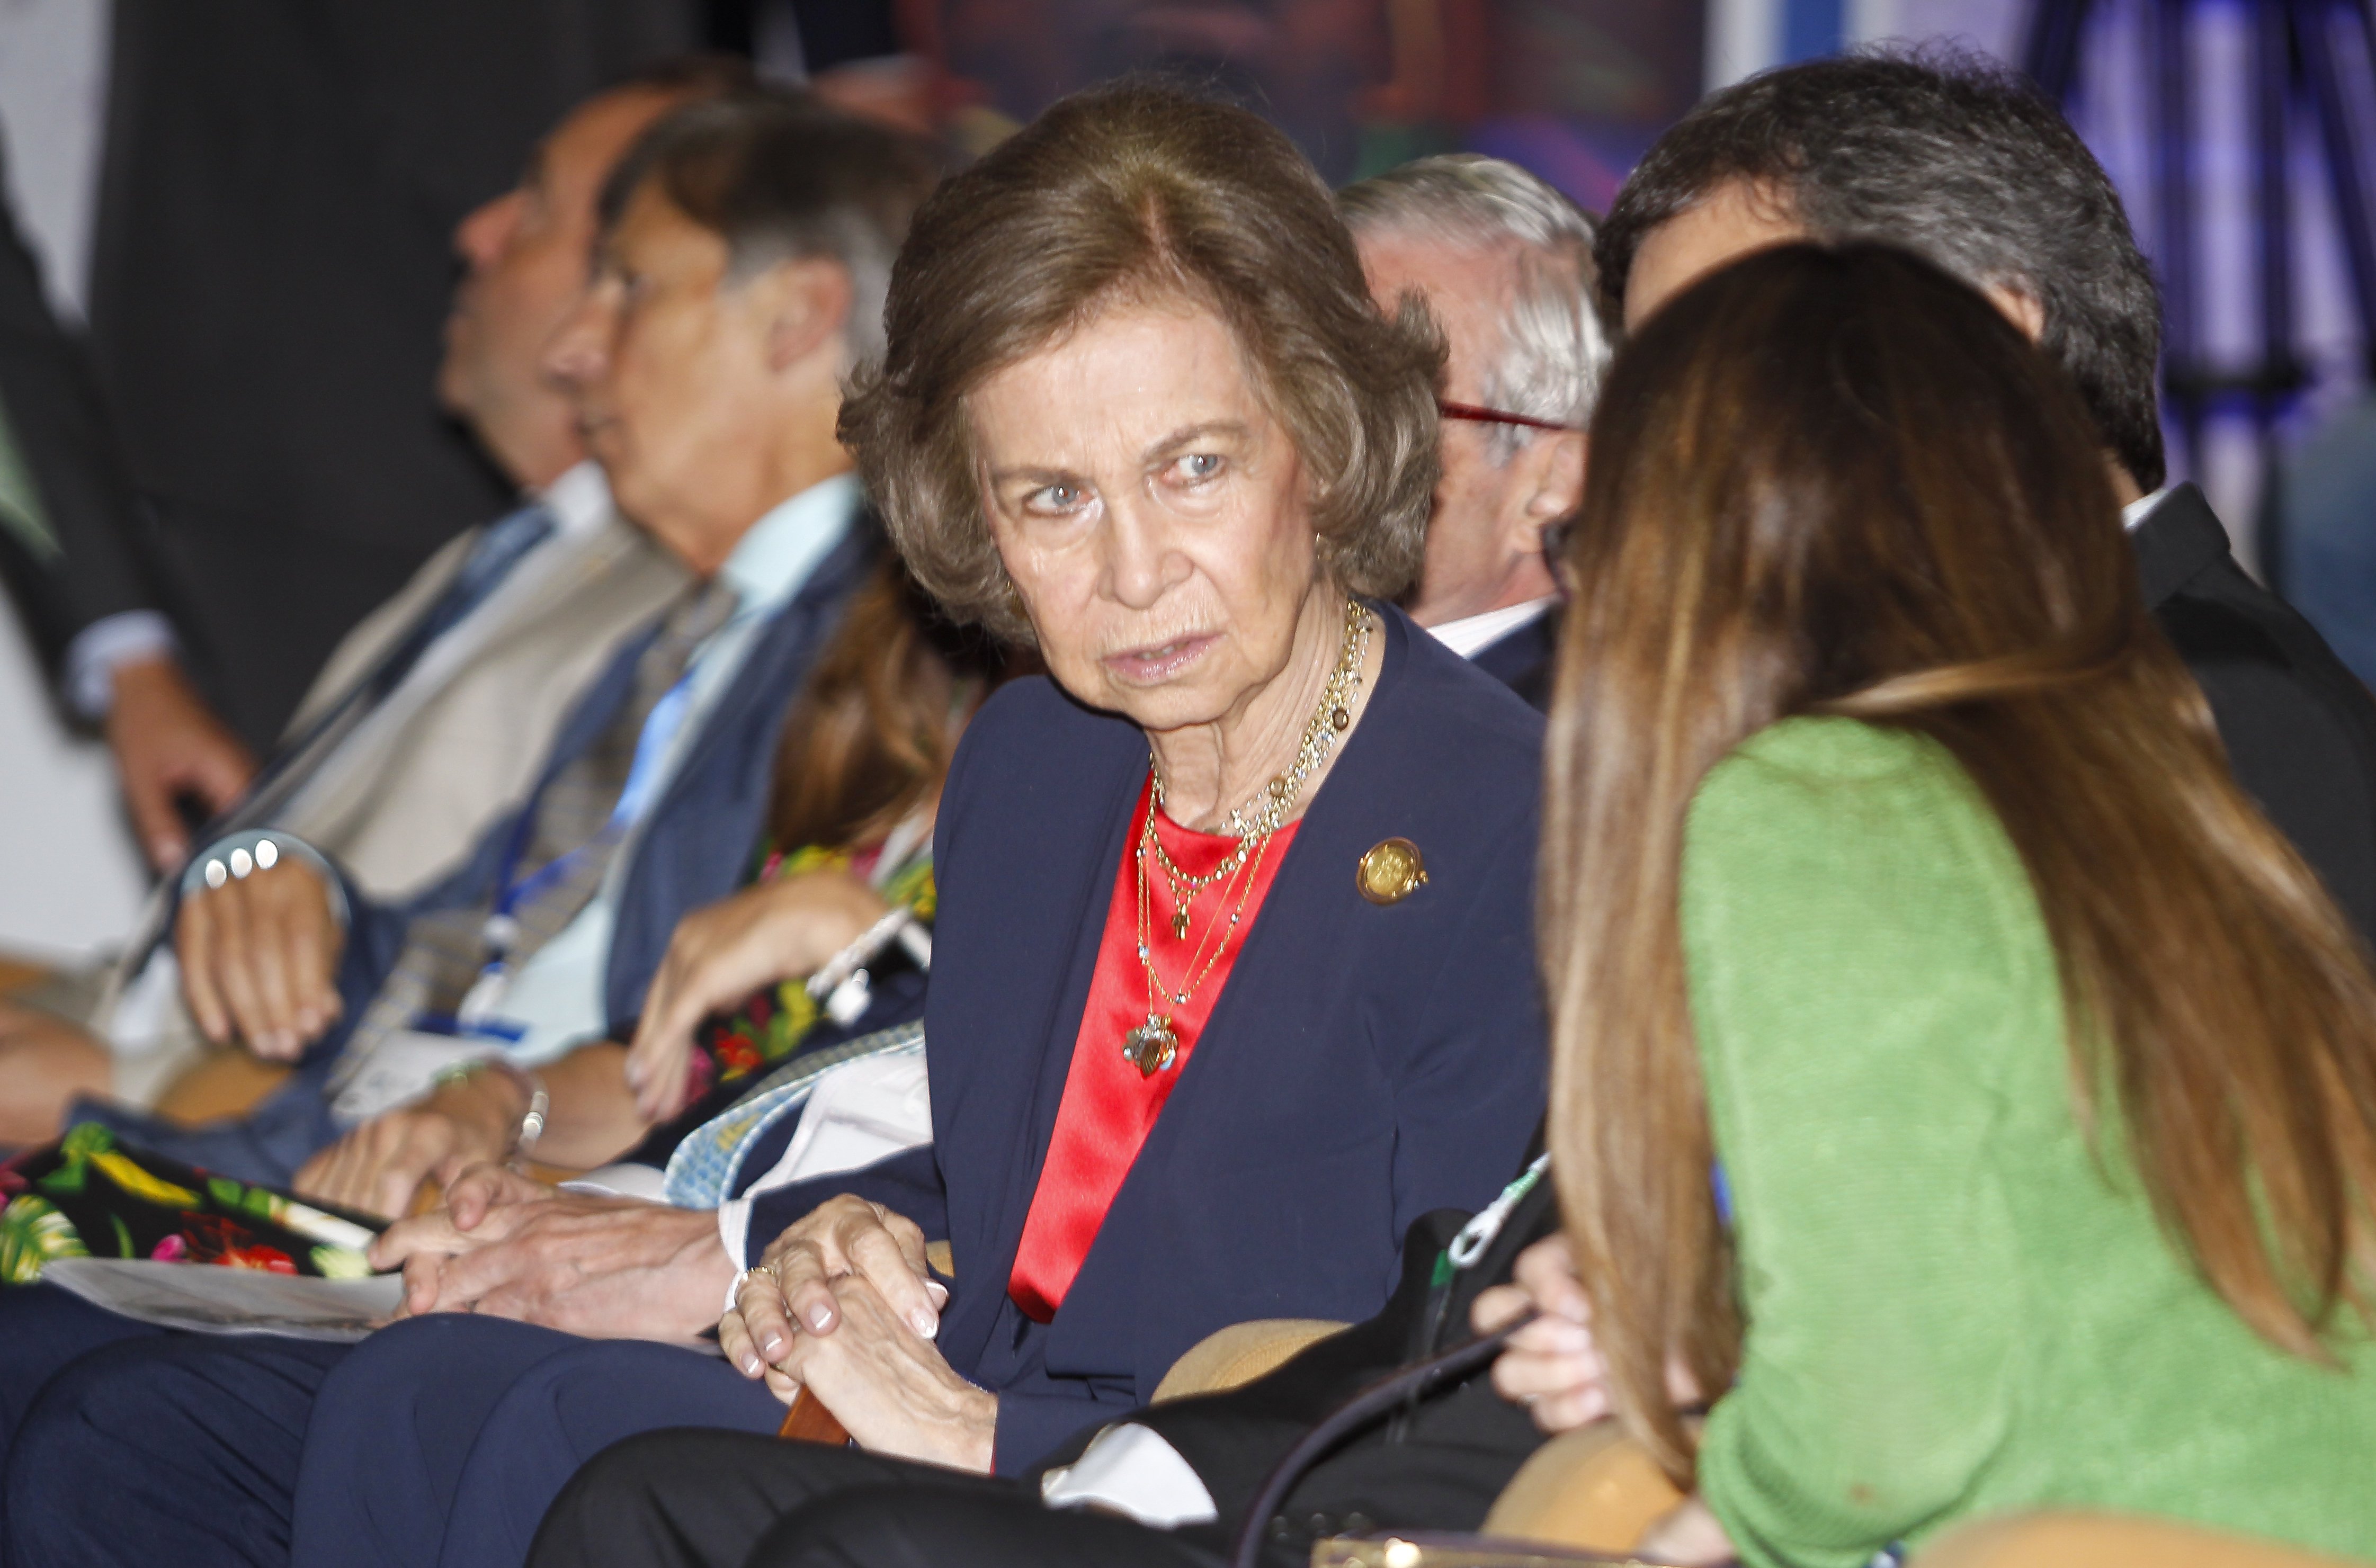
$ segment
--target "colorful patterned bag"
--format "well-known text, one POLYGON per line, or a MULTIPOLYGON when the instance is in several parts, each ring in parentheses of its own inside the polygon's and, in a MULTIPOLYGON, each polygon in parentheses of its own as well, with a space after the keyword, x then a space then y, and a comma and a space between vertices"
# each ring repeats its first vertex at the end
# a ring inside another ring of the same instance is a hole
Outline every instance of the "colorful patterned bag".
POLYGON ((372 1272, 363 1253, 382 1225, 357 1215, 318 1207, 280 1194, 120 1146, 106 1127, 88 1123, 75 1126, 56 1144, 22 1153, 0 1168, 0 1287, 34 1283, 53 1259, 89 1256, 186 1262, 331 1278, 359 1277, 372 1272))

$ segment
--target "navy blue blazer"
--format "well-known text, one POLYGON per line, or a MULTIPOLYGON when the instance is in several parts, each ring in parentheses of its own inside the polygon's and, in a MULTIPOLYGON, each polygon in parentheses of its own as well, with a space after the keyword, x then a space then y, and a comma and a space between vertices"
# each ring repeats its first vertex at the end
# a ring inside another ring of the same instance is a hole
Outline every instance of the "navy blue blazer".
MULTIPOLYGON (((997 1468, 1019 1472, 1076 1429, 1143 1404, 1178 1355, 1235 1321, 1289 1315, 1357 1321, 1375 1313, 1395 1287, 1402 1233, 1421 1213, 1488 1203, 1514 1169, 1544 1107, 1547 1055, 1531 935, 1542 720, 1502 686, 1386 608, 1384 664, 1369 708, 1303 818, 1209 1022, 1052 1324, 1027 1320, 1006 1297, 1007 1280, 1052 1131, 1148 752, 1143 732, 1125 720, 1080 707, 1044 678, 1014 683, 984 707, 959 749, 944 798, 935 847, 940 901, 926 1016, 935 1146, 956 1277, 937 1342, 956 1369, 1000 1395, 997 1468), (1356 862, 1375 843, 1398 835, 1420 847, 1430 881, 1399 904, 1373 906, 1357 889, 1356 862)), ((751 1229, 760 1244, 800 1216, 762 1198, 751 1229)))

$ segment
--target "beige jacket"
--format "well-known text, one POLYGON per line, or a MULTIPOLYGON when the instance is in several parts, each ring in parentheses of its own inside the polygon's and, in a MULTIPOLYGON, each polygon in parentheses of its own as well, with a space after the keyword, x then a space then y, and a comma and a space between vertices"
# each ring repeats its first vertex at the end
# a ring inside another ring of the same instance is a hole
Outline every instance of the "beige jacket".
MULTIPOLYGON (((311 774, 271 820, 338 861, 368 896, 397 902, 434 885, 464 860, 490 824, 515 806, 532 786, 564 718, 631 635, 644 628, 690 580, 685 568, 613 511, 604 500, 600 522, 551 540, 518 568, 534 580, 511 584, 431 648, 375 712, 301 768, 311 774)), ((357 626, 335 652, 291 724, 294 737, 362 676, 446 588, 478 537, 474 529, 444 547, 397 596, 357 626)))
MULTIPOLYGON (((398 902, 433 887, 468 856, 487 829, 531 790, 564 719, 630 637, 647 626, 691 579, 685 567, 614 511, 598 469, 583 463, 547 492, 556 510, 577 520, 529 555, 481 606, 424 652, 397 688, 365 717, 311 744, 286 770, 287 799, 264 820, 303 838, 340 863, 368 897, 398 902)), ((170 883, 152 898, 125 956, 103 980, 84 1019, 118 1047, 118 1096, 143 1102, 196 1043, 169 962, 142 977, 133 968, 153 946, 170 909, 170 883)), ((292 742, 380 659, 450 584, 483 530, 471 529, 446 544, 392 598, 356 626, 334 651, 285 732, 292 742)))

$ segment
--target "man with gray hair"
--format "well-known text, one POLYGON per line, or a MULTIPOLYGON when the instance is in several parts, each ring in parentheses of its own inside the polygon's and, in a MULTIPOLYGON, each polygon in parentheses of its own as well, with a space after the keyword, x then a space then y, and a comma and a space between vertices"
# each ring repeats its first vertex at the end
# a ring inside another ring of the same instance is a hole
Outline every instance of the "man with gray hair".
POLYGON ((1471 153, 1425 158, 1348 187, 1337 198, 1380 305, 1390 312, 1415 292, 1443 327, 1450 350, 1441 406, 1444 420, 1442 463, 1420 581, 1408 606, 1415 620, 1538 707, 1545 706, 1557 625, 1555 585, 1542 552, 1542 529, 1574 511, 1581 496, 1587 422, 1610 350, 1594 309, 1593 222, 1556 190, 1514 164, 1471 153))

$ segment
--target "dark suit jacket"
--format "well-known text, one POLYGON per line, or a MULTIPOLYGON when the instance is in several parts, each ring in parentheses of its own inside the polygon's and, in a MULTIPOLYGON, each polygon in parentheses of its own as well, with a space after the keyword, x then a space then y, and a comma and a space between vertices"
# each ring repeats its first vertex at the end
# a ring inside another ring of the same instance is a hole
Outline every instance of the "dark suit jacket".
POLYGON ((1553 668, 1563 614, 1562 607, 1555 603, 1531 621, 1478 651, 1470 661, 1508 686, 1538 712, 1549 712, 1553 668))
POLYGON ((92 257, 91 330, 136 486, 157 506, 155 576, 188 644, 193 668, 225 717, 260 752, 266 750, 343 631, 394 592, 438 543, 507 505, 511 493, 433 398, 443 321, 456 273, 449 235, 464 214, 511 184, 531 146, 564 113, 608 79, 697 40, 692 0, 118 0, 113 8, 110 103, 92 257))
MULTIPOLYGON (((1080 707, 1043 678, 1011 684, 973 720, 948 780, 935 849, 940 897, 927 1015, 933 1127, 957 1277, 937 1342, 957 1371, 1000 1393, 998 1467, 1016 1472, 1074 1431, 1144 1403, 1174 1359, 1215 1329, 1247 1318, 1367 1316, 1391 1293, 1400 1237, 1421 1213, 1486 1203, 1506 1177, 1544 1102, 1544 1032, 1532 957, 1531 879, 1537 832, 1540 719, 1389 608, 1384 666, 1368 711, 1304 817, 1205 1032, 1052 1324, 1032 1324, 1009 1301, 1006 1285, 1057 1112, 1147 755, 1145 735, 1126 721, 1080 707), (1373 907, 1357 891, 1356 861, 1391 835, 1418 844, 1431 881, 1400 903, 1373 907)), ((751 1230, 770 1237, 797 1216, 761 1199, 751 1230)))
POLYGON ((67 645, 81 628, 106 615, 151 606, 151 597, 137 560, 132 496, 85 342, 61 326, 49 308, 39 267, 5 206, 0 202, 0 400, 62 554, 48 557, 27 549, 12 532, 0 528, 0 567, 36 647, 53 677, 67 645))
POLYGON ((2376 945, 2376 698, 2340 661, 2311 625, 2279 598, 2250 578, 2233 559, 2225 530, 2196 485, 2173 488, 2131 533, 2146 603, 2205 694, 2237 779, 2311 864, 2363 940, 2376 945))

